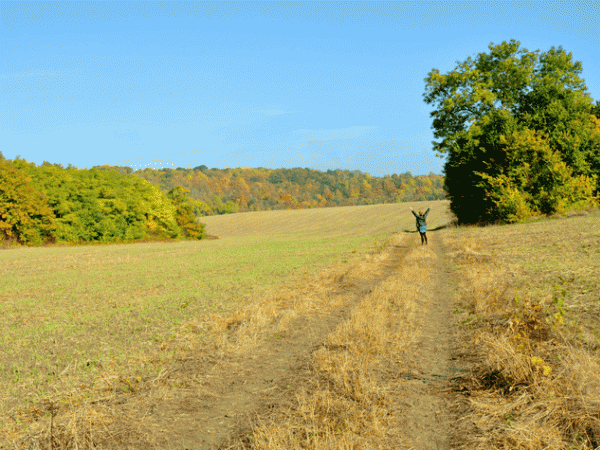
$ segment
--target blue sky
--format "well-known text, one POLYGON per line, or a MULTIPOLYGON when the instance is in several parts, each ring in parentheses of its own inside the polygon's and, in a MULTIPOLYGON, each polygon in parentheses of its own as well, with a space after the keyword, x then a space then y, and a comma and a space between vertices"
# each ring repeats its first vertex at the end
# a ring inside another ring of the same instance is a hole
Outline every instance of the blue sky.
POLYGON ((527 49, 545 51, 559 44, 583 64, 583 75, 592 98, 600 100, 600 2, 417 1, 393 2, 4 2, 0 2, 1 35, 0 151, 11 160, 17 155, 38 165, 45 161, 84 168, 99 164, 128 165, 135 170, 146 167, 244 167, 334 169, 359 170, 377 176, 410 171, 414 175, 442 172, 444 161, 432 152, 431 107, 423 103, 424 79, 434 67, 445 73, 469 56, 488 51, 488 44, 516 39, 527 49))

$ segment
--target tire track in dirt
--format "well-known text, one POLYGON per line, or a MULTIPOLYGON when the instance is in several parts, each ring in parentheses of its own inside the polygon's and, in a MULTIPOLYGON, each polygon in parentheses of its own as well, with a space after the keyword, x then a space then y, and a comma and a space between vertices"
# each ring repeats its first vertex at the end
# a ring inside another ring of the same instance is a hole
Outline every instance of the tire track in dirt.
MULTIPOLYGON (((452 434, 452 423, 455 419, 449 412, 449 405, 454 402, 452 380, 461 370, 453 359, 457 339, 452 311, 454 300, 451 296, 451 276, 445 265, 443 243, 438 241, 429 246, 411 245, 390 269, 376 287, 354 302, 338 325, 310 354, 308 363, 299 368, 291 383, 292 391, 288 394, 285 386, 274 387, 271 397, 274 403, 259 410, 254 424, 241 429, 223 448, 248 449, 337 449, 360 448, 412 450, 448 450, 452 434), (253 441, 243 438, 253 434, 253 441), (281 399, 289 399, 285 405, 281 399)), ((396 236, 390 242, 400 243, 409 239, 396 236)))
MULTIPOLYGON (((155 437, 158 447, 176 449, 217 449, 235 430, 248 429, 253 414, 259 410, 282 408, 292 399, 284 393, 298 381, 298 374, 306 365, 310 355, 326 336, 348 317, 353 307, 375 288, 392 275, 404 259, 410 248, 400 243, 389 243, 382 252, 353 263, 344 273, 335 275, 335 281, 328 286, 321 286, 316 290, 306 289, 304 294, 307 298, 316 296, 312 303, 340 305, 322 314, 302 314, 291 320, 283 337, 266 340, 248 353, 228 355, 217 363, 207 363, 206 358, 200 355, 181 362, 172 372, 192 374, 200 382, 189 388, 172 389, 166 398, 158 399, 141 411, 139 420, 141 430, 155 437)), ((285 316, 286 310, 279 317, 285 316)))
POLYGON ((388 365, 388 371, 397 381, 394 392, 390 397, 395 421, 398 427, 403 429, 402 448, 408 448, 412 450, 449 450, 452 433, 452 424, 455 419, 448 411, 453 398, 449 393, 454 380, 467 368, 453 355, 457 354, 458 331, 453 313, 454 300, 451 295, 451 272, 447 267, 442 243, 436 240, 433 245, 415 248, 406 260, 415 262, 415 270, 419 273, 414 278, 413 287, 416 306, 411 324, 412 336, 398 357, 402 364, 388 365))

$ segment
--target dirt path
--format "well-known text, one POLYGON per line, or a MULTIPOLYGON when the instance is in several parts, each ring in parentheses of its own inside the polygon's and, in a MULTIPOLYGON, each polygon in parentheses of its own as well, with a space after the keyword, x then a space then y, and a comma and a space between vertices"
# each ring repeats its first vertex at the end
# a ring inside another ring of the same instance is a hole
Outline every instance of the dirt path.
POLYGON ((453 418, 448 412, 452 399, 447 393, 456 377, 466 370, 466 366, 454 356, 457 352, 456 345, 458 330, 454 323, 451 273, 446 266, 442 243, 435 239, 429 248, 415 248, 422 253, 419 266, 420 276, 415 278, 414 286, 416 309, 412 320, 413 338, 410 343, 403 348, 403 364, 388 367, 398 381, 393 397, 396 408, 396 419, 404 425, 404 446, 417 450, 449 450, 453 418))
POLYGON ((290 321, 285 332, 263 341, 250 352, 235 354, 216 362, 208 362, 205 356, 191 357, 173 370, 180 375, 187 374, 199 381, 188 388, 171 389, 170 395, 146 404, 145 410, 140 412, 140 425, 144 432, 156 437, 160 447, 175 449, 224 449, 229 438, 250 428, 254 414, 285 409, 294 402, 294 391, 308 374, 309 358, 331 332, 350 318, 352 311, 376 289, 399 289, 398 279, 402 278, 403 295, 415 295, 409 311, 397 311, 399 320, 391 322, 390 327, 403 327, 402 333, 409 333, 395 357, 384 362, 382 382, 388 384, 390 425, 404 431, 394 444, 395 448, 434 449, 449 449, 450 424, 444 391, 456 370, 451 362, 453 331, 452 301, 440 242, 430 238, 430 246, 422 247, 413 242, 415 236, 402 234, 392 239, 381 253, 351 267, 342 275, 336 275, 329 286, 320 286, 318 290, 307 289, 304 294, 310 301, 338 305, 320 314, 299 314, 290 321), (402 318, 410 322, 402 324, 402 318))
POLYGON ((287 395, 272 395, 285 391, 296 383, 299 374, 306 365, 310 355, 330 332, 347 318, 354 305, 390 276, 408 251, 408 245, 393 245, 383 254, 377 255, 357 266, 352 266, 342 274, 334 275, 330 286, 319 286, 318 290, 307 289, 303 294, 314 303, 326 303, 339 306, 324 314, 299 315, 292 320, 283 336, 263 342, 249 354, 238 354, 214 364, 207 363, 205 358, 201 357, 183 362, 175 371, 193 373, 201 378, 201 385, 190 389, 178 389, 173 391, 171 398, 155 402, 143 414, 143 428, 152 435, 162 437, 161 441, 175 449, 216 449, 233 431, 247 426, 253 413, 260 409, 280 407, 290 400, 287 395))

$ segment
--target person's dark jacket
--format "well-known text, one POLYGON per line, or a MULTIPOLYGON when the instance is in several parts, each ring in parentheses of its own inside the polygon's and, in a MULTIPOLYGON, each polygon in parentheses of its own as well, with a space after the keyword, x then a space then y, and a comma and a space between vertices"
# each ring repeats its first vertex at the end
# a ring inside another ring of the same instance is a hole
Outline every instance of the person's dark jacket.
POLYGON ((430 210, 430 208, 428 208, 426 212, 422 215, 418 214, 414 211, 411 211, 416 218, 416 222, 417 230, 422 226, 426 226, 426 218, 430 210))

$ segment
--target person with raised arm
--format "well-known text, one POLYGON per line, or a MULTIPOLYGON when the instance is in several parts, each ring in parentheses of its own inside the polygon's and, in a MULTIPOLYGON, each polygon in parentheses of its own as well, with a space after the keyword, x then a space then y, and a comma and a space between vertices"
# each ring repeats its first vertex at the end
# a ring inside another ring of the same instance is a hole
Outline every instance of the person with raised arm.
POLYGON ((428 245, 426 233, 427 226, 426 223, 426 218, 431 208, 428 208, 424 214, 422 210, 417 214, 410 206, 411 211, 416 218, 416 223, 417 231, 420 233, 422 246, 424 242, 427 246, 428 245))

